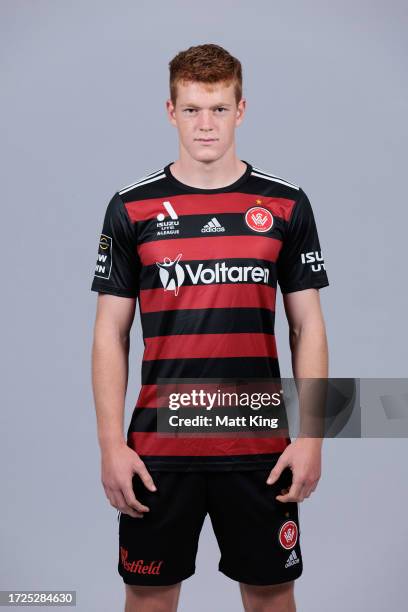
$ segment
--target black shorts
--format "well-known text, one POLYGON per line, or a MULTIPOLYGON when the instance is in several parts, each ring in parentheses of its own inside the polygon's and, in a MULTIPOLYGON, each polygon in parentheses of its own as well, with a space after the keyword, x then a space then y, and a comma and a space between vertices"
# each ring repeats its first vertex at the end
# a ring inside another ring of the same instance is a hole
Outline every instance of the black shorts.
POLYGON ((172 585, 189 577, 195 573, 195 562, 200 532, 208 511, 221 554, 218 569, 232 580, 255 585, 271 585, 294 580, 302 574, 302 561, 299 535, 298 503, 294 502, 280 502, 274 498, 285 488, 289 488, 292 478, 292 471, 287 467, 273 485, 266 484, 270 469, 243 471, 205 472, 183 472, 155 471, 151 473, 158 491, 150 493, 136 474, 133 478, 133 488, 137 499, 151 508, 142 518, 135 518, 119 512, 119 554, 118 571, 126 584, 143 585, 172 585))

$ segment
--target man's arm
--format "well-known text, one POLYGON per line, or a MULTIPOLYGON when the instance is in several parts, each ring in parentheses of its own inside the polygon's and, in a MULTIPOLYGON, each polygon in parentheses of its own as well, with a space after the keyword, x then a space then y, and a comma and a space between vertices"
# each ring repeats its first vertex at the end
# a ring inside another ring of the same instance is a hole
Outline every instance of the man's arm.
POLYGON ((283 295, 283 300, 289 327, 289 340, 292 356, 292 370, 295 378, 328 378, 328 349, 325 325, 321 308, 319 291, 315 289, 307 289, 307 290, 290 293, 283 295))
POLYGON ((134 517, 142 517, 144 512, 150 510, 135 498, 132 486, 132 476, 136 472, 149 490, 156 490, 153 481, 144 464, 135 451, 128 447, 124 435, 124 414, 125 400, 128 378, 128 360, 130 340, 129 336, 135 313, 136 299, 101 293, 98 296, 92 353, 92 381, 97 423, 98 438, 101 451, 101 470, 102 482, 107 496, 113 506, 121 511, 134 517))
MULTIPOLYGON (((328 349, 325 325, 321 309, 319 291, 315 289, 307 289, 302 291, 291 292, 283 295, 284 305, 289 327, 289 339, 292 356, 292 365, 294 379, 321 378, 328 378, 328 349)), ((268 484, 275 482, 284 468, 288 466, 293 470, 293 477, 292 484, 289 493, 275 497, 280 501, 302 501, 314 491, 321 476, 321 450, 323 438, 313 437, 299 437, 285 449, 271 473, 268 479, 268 484)), ((311 418, 310 414, 300 413, 300 430, 302 430, 304 421, 311 418)))

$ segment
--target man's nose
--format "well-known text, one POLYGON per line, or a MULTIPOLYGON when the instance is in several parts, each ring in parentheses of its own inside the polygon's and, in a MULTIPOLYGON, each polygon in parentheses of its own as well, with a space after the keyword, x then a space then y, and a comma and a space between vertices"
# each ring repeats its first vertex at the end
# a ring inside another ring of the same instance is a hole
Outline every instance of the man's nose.
POLYGON ((212 115, 210 110, 203 110, 201 111, 203 112, 199 113, 198 124, 199 129, 205 131, 209 131, 213 129, 213 120, 212 115))

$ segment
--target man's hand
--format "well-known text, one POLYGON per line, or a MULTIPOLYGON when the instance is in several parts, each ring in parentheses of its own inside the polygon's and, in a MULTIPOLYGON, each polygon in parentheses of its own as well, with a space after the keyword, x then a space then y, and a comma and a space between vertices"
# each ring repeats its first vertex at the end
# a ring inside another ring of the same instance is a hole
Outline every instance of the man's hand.
POLYGON ((319 438, 298 438, 286 447, 270 474, 267 480, 267 484, 272 484, 277 480, 284 469, 289 466, 292 471, 293 476, 291 486, 289 490, 285 489, 281 491, 282 495, 277 495, 276 499, 281 502, 301 502, 311 494, 316 488, 321 475, 321 452, 322 440, 319 438))
POLYGON ((102 452, 102 483, 106 494, 112 506, 124 513, 136 518, 143 518, 144 512, 148 512, 149 508, 138 501, 135 496, 132 485, 132 480, 134 473, 138 474, 147 489, 153 492, 157 490, 155 486, 152 478, 140 457, 124 442, 111 446, 102 452))

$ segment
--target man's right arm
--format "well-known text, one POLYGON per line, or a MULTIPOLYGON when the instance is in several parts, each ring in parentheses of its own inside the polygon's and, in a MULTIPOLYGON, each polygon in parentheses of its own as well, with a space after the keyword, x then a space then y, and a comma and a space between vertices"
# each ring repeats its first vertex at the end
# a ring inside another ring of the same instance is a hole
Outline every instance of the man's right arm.
POLYGON ((124 416, 125 400, 128 378, 128 361, 130 341, 130 331, 135 313, 136 299, 100 293, 98 297, 92 352, 92 381, 96 414, 98 438, 101 454, 101 476, 105 492, 111 504, 122 512, 140 518, 148 509, 135 498, 132 486, 132 476, 136 472, 149 490, 155 490, 153 481, 144 464, 135 451, 128 447, 124 435, 124 416))

